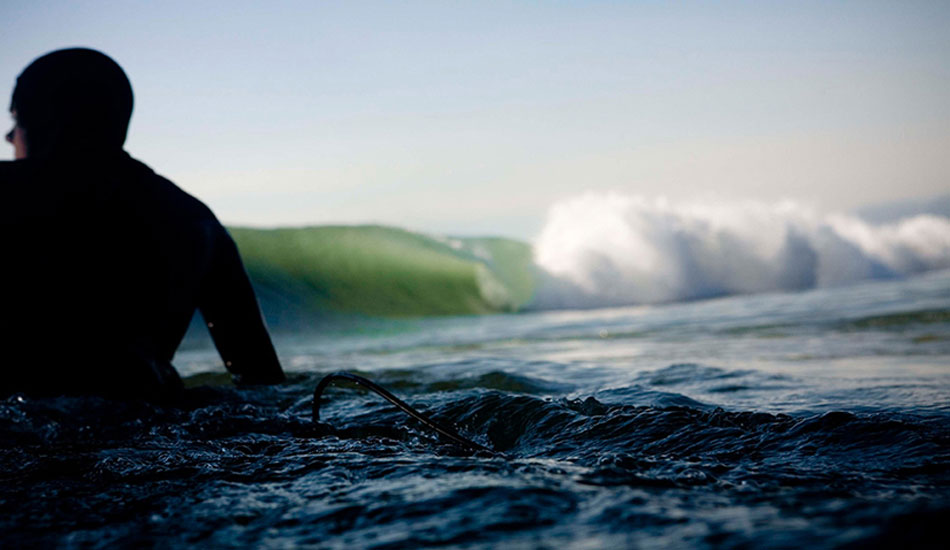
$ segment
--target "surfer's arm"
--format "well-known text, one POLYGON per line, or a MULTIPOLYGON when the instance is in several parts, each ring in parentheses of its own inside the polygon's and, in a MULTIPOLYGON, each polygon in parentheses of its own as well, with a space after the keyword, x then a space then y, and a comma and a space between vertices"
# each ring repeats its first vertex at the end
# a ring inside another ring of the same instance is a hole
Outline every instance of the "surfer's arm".
POLYGON ((282 382, 285 378, 262 316, 258 303, 234 242, 224 229, 220 227, 214 240, 211 265, 203 282, 198 307, 208 327, 215 345, 227 368, 233 375, 237 384, 270 384, 282 382))

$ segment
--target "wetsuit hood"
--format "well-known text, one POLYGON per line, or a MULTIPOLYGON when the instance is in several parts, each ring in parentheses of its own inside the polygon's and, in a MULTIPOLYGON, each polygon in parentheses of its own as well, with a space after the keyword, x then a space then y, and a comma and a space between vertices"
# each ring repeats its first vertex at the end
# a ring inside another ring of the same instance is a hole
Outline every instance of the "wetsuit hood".
POLYGON ((119 65, 103 53, 86 48, 73 48, 54 51, 33 61, 17 78, 9 109, 16 112, 17 124, 24 130, 28 157, 33 158, 68 156, 111 155, 121 151, 125 140, 133 106, 133 95, 129 80, 119 65))

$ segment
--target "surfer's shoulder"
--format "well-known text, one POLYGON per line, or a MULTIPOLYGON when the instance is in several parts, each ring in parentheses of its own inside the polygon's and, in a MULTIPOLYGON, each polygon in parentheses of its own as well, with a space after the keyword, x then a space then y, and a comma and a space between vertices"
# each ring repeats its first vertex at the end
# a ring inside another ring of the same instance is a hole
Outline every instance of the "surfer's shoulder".
POLYGON ((165 205, 174 210, 179 217, 184 216, 201 219, 216 220, 211 210, 200 200, 184 190, 169 179, 157 173, 147 165, 129 156, 131 165, 138 174, 139 185, 144 187, 149 200, 154 205, 165 205))
POLYGON ((32 163, 22 160, 18 160, 14 161, 0 161, 0 181, 5 183, 18 180, 28 176, 31 172, 32 168, 32 163))
POLYGON ((47 185, 48 178, 44 176, 45 167, 37 163, 26 160, 17 160, 15 161, 0 161, 0 192, 5 214, 14 213, 16 218, 20 219, 25 210, 31 210, 28 206, 43 200, 48 200, 49 185, 47 185))

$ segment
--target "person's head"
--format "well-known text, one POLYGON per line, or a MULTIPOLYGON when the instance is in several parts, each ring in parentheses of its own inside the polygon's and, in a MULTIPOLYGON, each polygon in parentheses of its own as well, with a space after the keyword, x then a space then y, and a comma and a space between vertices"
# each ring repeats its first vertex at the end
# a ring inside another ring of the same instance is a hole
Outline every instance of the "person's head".
POLYGON ((109 57, 97 51, 83 48, 74 48, 54 51, 35 60, 17 78, 9 109, 17 123, 6 139, 14 145, 17 158, 37 158, 77 154, 92 155, 120 151, 124 144, 133 107, 133 96, 130 83, 121 67, 109 57))

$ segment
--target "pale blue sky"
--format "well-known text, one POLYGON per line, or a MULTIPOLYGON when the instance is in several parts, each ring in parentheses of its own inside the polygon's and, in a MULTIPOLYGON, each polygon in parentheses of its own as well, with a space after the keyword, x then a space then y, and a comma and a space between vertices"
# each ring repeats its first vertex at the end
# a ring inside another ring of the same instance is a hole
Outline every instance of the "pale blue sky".
POLYGON ((6 2, 0 8, 0 89, 11 90, 16 75, 35 57, 54 49, 82 44, 109 53, 127 70, 137 97, 127 150, 208 203, 226 223, 273 225, 379 222, 441 233, 535 236, 551 203, 592 189, 692 201, 698 198, 799 200, 822 209, 847 209, 873 202, 947 193, 950 183, 950 2, 783 2, 673 3, 647 2, 6 2))

